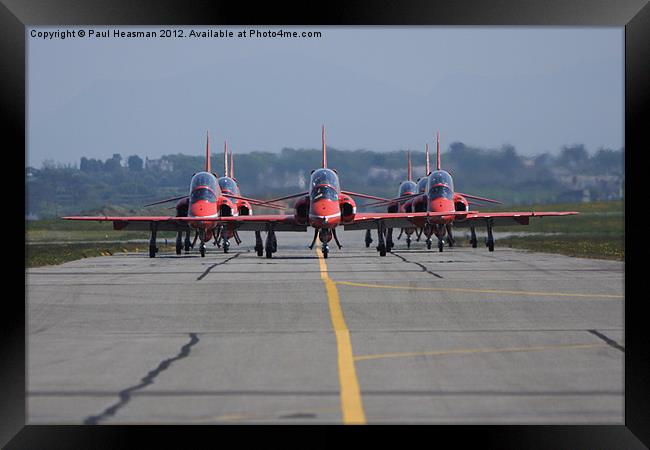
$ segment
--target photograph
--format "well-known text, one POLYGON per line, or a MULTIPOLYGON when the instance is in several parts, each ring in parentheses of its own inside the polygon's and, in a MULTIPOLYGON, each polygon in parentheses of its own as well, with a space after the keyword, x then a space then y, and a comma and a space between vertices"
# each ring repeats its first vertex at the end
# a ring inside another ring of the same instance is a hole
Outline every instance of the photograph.
POLYGON ((625 341, 626 31, 624 26, 250 25, 26 25, 25 30, 25 424, 30 425, 364 425, 625 425, 625 341))

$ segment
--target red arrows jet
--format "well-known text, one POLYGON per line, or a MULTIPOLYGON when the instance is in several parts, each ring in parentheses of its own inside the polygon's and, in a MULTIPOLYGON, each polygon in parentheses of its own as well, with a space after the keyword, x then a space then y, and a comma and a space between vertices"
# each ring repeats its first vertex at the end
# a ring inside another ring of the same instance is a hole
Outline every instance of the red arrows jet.
MULTIPOLYGON (((224 176, 219 178, 218 182, 223 195, 231 200, 235 205, 235 211, 232 216, 247 216, 252 215, 252 210, 251 201, 255 202, 254 204, 260 205, 263 201, 259 200, 247 199, 241 197, 239 183, 234 175, 234 157, 232 150, 228 150, 227 142, 224 142, 224 176)), ((215 239, 215 245, 222 246, 226 254, 230 246, 229 239, 234 238, 238 246, 242 242, 236 229, 228 228, 230 227, 219 226, 215 239)), ((255 230, 256 243, 255 249, 259 257, 263 255, 263 245, 260 230, 255 230)), ((263 205, 273 208, 280 209, 285 208, 272 205, 263 205)))
MULTIPOLYGON (((112 221, 115 230, 127 229, 132 230, 149 230, 151 233, 149 249, 149 256, 154 258, 158 250, 156 243, 157 231, 177 231, 176 248, 176 253, 180 255, 182 247, 182 233, 186 232, 185 245, 186 252, 194 245, 189 243, 189 233, 193 228, 196 232, 196 237, 200 238, 200 256, 205 257, 205 243, 216 237, 220 231, 218 220, 228 217, 236 217, 240 214, 246 215, 252 213, 251 204, 262 204, 262 201, 240 196, 238 186, 235 193, 229 190, 222 191, 217 175, 211 171, 210 158, 210 139, 208 134, 206 140, 206 154, 205 171, 195 173, 191 179, 189 195, 185 195, 155 202, 144 206, 149 206, 177 200, 175 217, 162 216, 133 216, 129 217, 89 216, 78 216, 62 217, 67 220, 104 221, 112 221)), ((272 204, 272 202, 264 202, 265 207, 280 209, 285 207, 272 204)), ((227 253, 227 245, 223 248, 227 253)))
MULTIPOLYGON (((188 227, 196 229, 201 240, 200 253, 205 257, 205 242, 211 239, 219 226, 229 231, 267 231, 265 250, 268 259, 277 251, 276 231, 306 231, 309 226, 314 228, 314 239, 309 247, 313 248, 316 238, 320 238, 324 257, 329 253, 328 243, 333 237, 338 246, 342 247, 336 235, 337 225, 356 230, 377 228, 379 244, 377 248, 381 257, 385 256, 387 249, 384 239, 386 228, 398 228, 421 227, 442 239, 448 224, 473 226, 485 224, 488 230, 488 247, 493 251, 492 226, 496 223, 512 223, 527 224, 530 216, 557 216, 578 214, 574 212, 525 212, 481 213, 467 211, 467 203, 462 202, 465 209, 455 208, 452 177, 445 171, 437 170, 428 175, 426 196, 427 212, 357 213, 353 196, 383 201, 387 199, 341 190, 337 172, 327 167, 324 126, 322 132, 322 167, 312 172, 309 191, 262 202, 231 194, 224 196, 218 183, 216 175, 210 172, 209 151, 209 138, 206 148, 206 171, 195 174, 192 178, 186 216, 78 217, 63 217, 68 220, 112 221, 114 229, 138 229, 151 231, 149 257, 156 257, 156 234, 158 230, 186 231, 188 227), (265 206, 277 206, 275 202, 298 197, 292 215, 233 215, 234 205, 230 199, 245 200, 265 206)), ((463 194, 458 194, 464 197, 479 198, 463 194)))
POLYGON ((503 212, 483 213, 469 210, 471 204, 476 204, 471 200, 477 200, 495 203, 501 203, 495 200, 454 191, 453 179, 449 173, 441 169, 439 137, 438 132, 437 141, 437 169, 426 176, 426 192, 412 199, 413 208, 421 208, 423 203, 427 210, 423 212, 400 212, 392 214, 390 218, 382 214, 358 214, 354 224, 345 225, 345 230, 358 230, 371 228, 373 217, 377 226, 379 243, 377 248, 381 256, 385 256, 388 247, 384 241, 384 229, 392 227, 406 228, 414 226, 422 228, 427 240, 427 249, 432 247, 431 236, 435 235, 438 239, 438 245, 439 251, 443 252, 444 236, 448 234, 450 246, 453 246, 452 225, 460 227, 470 227, 471 233, 470 241, 473 247, 477 246, 475 227, 479 225, 485 225, 487 229, 486 245, 490 251, 494 251, 493 225, 498 224, 511 225, 515 224, 528 225, 530 217, 563 216, 579 214, 575 212, 503 212))
MULTIPOLYGON (((410 151, 407 151, 407 179, 401 182, 398 189, 398 195, 395 199, 370 203, 363 206, 372 206, 387 205, 387 212, 391 213, 404 212, 412 212, 412 204, 414 197, 418 192, 418 185, 412 179, 412 166, 411 162, 410 151)), ((397 239, 401 238, 402 234, 406 233, 406 239, 407 247, 410 248, 411 242, 411 235, 418 229, 415 227, 410 227, 406 228, 401 228, 400 234, 397 239)), ((387 250, 390 251, 394 245, 392 238, 393 228, 388 228, 386 234, 386 242, 387 250)), ((367 229, 365 239, 366 247, 368 247, 372 241, 370 229, 367 229)), ((427 162, 428 160, 428 145, 427 147, 427 162)))

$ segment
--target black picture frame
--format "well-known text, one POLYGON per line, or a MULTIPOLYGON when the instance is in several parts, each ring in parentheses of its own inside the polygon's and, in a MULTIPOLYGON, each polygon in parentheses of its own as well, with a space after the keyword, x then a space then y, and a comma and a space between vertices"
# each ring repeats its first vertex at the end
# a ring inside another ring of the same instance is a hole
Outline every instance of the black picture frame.
MULTIPOLYGON (((650 7, 645 0, 590 0, 410 1, 406 2, 344 1, 320 3, 260 3, 253 6, 232 2, 139 1, 55 0, 5 0, 0 4, 1 108, 5 157, 11 155, 11 178, 5 177, 5 228, 12 237, 11 218, 16 186, 23 186, 24 158, 20 158, 20 149, 25 149, 25 69, 26 27, 44 25, 112 24, 119 25, 195 24, 344 25, 433 25, 608 26, 625 27, 625 166, 626 267, 630 262, 642 264, 641 250, 633 244, 644 240, 643 232, 633 230, 640 218, 633 205, 643 208, 639 154, 644 151, 649 100, 648 76, 650 72, 650 7)), ((646 331, 647 319, 642 310, 645 296, 637 291, 643 278, 628 276, 625 280, 625 426, 455 426, 417 427, 404 430, 400 427, 382 427, 381 431, 405 431, 432 442, 477 443, 484 447, 511 448, 643 448, 650 445, 650 391, 649 358, 650 340, 646 331)), ((133 437, 146 438, 146 443, 193 446, 205 438, 207 443, 226 443, 223 435, 237 433, 240 444, 243 436, 260 436, 247 427, 163 426, 26 426, 25 389, 25 305, 18 296, 6 294, 0 332, 0 445, 9 448, 109 448, 133 445, 133 437)), ((329 434, 344 427, 310 427, 308 437, 314 430, 327 437, 322 443, 336 442, 329 434)), ((4 258, 11 261, 26 250, 13 239, 4 258)), ((8 279, 20 280, 18 265, 9 263, 5 271, 8 279)), ((380 427, 346 428, 345 435, 380 431, 380 427)), ((260 427, 265 431, 286 431, 285 427, 260 427)), ((295 444, 311 445, 298 437, 295 444)))

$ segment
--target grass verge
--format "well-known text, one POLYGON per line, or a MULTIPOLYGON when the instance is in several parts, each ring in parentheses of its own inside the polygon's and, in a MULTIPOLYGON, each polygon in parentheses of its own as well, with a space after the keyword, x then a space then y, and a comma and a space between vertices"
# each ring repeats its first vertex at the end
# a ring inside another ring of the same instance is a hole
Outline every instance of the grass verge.
MULTIPOLYGON (((116 253, 137 252, 148 252, 148 243, 119 243, 111 244, 92 243, 86 244, 71 243, 69 244, 34 244, 26 245, 25 260, 25 267, 27 268, 61 264, 65 262, 91 257, 104 256, 112 255, 116 253)), ((161 245, 159 242, 158 247, 160 251, 174 251, 175 245, 161 245)))

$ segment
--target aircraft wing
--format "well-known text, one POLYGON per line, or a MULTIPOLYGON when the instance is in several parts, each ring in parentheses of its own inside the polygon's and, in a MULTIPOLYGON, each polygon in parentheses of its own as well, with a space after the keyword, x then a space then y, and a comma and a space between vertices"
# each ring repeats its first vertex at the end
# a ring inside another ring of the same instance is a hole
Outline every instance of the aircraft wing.
POLYGON ((233 229, 244 231, 267 231, 267 224, 273 224, 274 231, 306 231, 307 225, 298 224, 294 215, 252 215, 250 216, 223 216, 210 219, 195 217, 153 216, 75 216, 62 217, 66 220, 99 221, 113 221, 113 230, 136 230, 149 231, 154 222, 158 231, 188 231, 190 222, 214 222, 218 224, 228 224, 233 229))
POLYGON ((307 231, 308 224, 299 224, 296 220, 294 215, 252 215, 248 216, 228 216, 219 218, 215 221, 230 228, 241 231, 265 231, 272 225, 274 231, 292 231, 303 232, 307 231))
POLYGON ((552 217, 573 215, 580 214, 577 212, 500 212, 470 213, 464 218, 461 217, 453 222, 453 227, 468 227, 486 225, 490 219, 493 225, 528 225, 530 217, 552 217))
POLYGON ((352 223, 343 224, 345 230, 355 230, 376 229, 378 221, 382 221, 387 228, 401 228, 420 227, 424 225, 428 218, 433 218, 443 216, 458 216, 467 215, 467 212, 425 212, 403 213, 357 213, 352 223))
POLYGON ((113 230, 123 230, 150 231, 152 223, 156 223, 156 227, 158 231, 185 231, 189 229, 189 224, 181 219, 187 219, 183 217, 163 216, 73 216, 69 216, 62 219, 69 220, 94 221, 104 222, 107 221, 113 221, 113 230))

